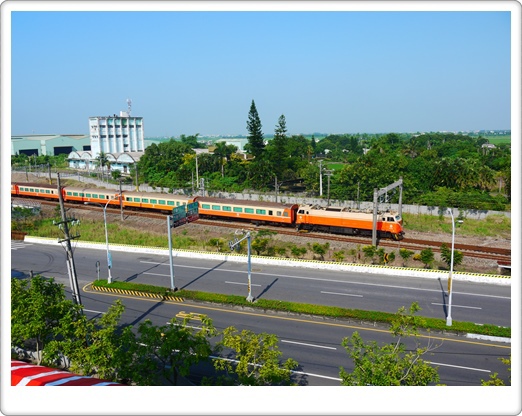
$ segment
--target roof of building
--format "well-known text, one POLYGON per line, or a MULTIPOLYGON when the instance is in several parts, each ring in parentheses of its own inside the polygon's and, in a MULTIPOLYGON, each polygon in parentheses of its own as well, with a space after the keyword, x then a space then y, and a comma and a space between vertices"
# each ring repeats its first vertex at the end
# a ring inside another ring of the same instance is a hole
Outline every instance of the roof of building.
POLYGON ((79 140, 90 139, 89 135, 81 134, 40 134, 36 135, 32 134, 33 135, 15 135, 11 136, 11 140, 24 140, 33 141, 50 140, 59 138, 68 139, 79 140))

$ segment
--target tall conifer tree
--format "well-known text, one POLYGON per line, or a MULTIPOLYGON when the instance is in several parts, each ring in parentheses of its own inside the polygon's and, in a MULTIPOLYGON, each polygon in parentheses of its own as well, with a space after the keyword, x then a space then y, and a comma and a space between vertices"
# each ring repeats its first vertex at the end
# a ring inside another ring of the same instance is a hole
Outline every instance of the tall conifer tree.
POLYGON ((256 158, 260 158, 263 154, 265 145, 264 144, 262 129, 262 125, 256 108, 254 100, 252 100, 251 106, 249 111, 247 124, 248 136, 248 140, 247 151, 256 158))

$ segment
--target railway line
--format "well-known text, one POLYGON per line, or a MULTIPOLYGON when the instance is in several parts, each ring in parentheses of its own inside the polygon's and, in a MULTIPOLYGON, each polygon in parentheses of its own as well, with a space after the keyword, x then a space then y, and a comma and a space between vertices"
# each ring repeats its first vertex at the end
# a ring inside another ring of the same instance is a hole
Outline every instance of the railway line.
MULTIPOLYGON (((279 234, 297 237, 301 236, 314 239, 330 241, 335 241, 353 244, 367 245, 371 244, 371 240, 367 237, 361 237, 337 235, 320 232, 309 231, 305 232, 281 227, 262 225, 258 226, 248 223, 229 220, 220 220, 200 219, 192 224, 227 228, 232 229, 243 229, 253 231, 266 230, 273 231, 279 234)), ((487 246, 483 246, 455 243, 455 249, 461 251, 465 256, 475 258, 486 259, 496 261, 502 264, 510 264, 511 260, 511 249, 487 246)), ((441 245, 445 242, 430 240, 412 239, 408 238, 406 233, 406 238, 400 241, 395 241, 382 239, 377 241, 380 247, 401 248, 416 251, 420 251, 429 247, 436 253, 441 251, 441 245)), ((139 211, 135 210, 125 209, 123 213, 127 216, 131 215, 139 217, 161 220, 165 220, 166 214, 139 211)), ((66 208, 73 208, 79 210, 99 211, 101 213, 104 208, 94 205, 82 205, 66 203, 66 208)), ((41 204, 57 206, 57 202, 33 199, 41 204)), ((119 214, 121 209, 108 206, 107 213, 119 214)))

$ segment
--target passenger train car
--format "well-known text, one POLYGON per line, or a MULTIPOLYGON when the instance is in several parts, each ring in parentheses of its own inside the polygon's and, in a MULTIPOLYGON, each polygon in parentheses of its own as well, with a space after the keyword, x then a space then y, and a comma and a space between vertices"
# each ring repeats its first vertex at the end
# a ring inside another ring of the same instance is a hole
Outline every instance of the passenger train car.
POLYGON ((230 218, 240 220, 245 220, 255 223, 264 223, 293 225, 295 221, 295 214, 298 204, 284 204, 269 202, 214 198, 208 197, 196 197, 199 209, 199 215, 203 216, 219 218, 230 218))
MULTIPOLYGON (((199 216, 203 218, 226 218, 246 221, 256 224, 267 224, 296 227, 297 230, 315 230, 338 234, 359 235, 371 235, 373 228, 373 213, 353 210, 345 207, 323 207, 308 204, 304 205, 208 197, 178 195, 172 194, 123 191, 121 195, 118 191, 95 188, 69 187, 62 187, 62 194, 64 202, 118 206, 122 205, 125 208, 151 210, 171 214, 173 207, 186 206, 194 202, 198 203, 199 216)), ((387 211, 378 213, 376 227, 379 238, 392 238, 398 241, 404 237, 403 222, 401 216, 394 212, 387 211)), ((19 183, 11 183, 11 192, 13 196, 23 196, 58 200, 57 186, 41 184, 19 183)))

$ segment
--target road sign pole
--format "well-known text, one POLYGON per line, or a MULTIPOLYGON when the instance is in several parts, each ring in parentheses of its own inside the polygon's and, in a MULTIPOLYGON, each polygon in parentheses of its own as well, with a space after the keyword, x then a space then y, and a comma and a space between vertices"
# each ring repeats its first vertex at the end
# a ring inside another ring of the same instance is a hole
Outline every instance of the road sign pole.
POLYGON ((169 215, 167 216, 168 236, 169 252, 170 272, 171 290, 175 291, 178 289, 175 287, 174 278, 174 269, 173 262, 172 247, 171 226, 170 219, 171 221, 171 216, 169 215))
POLYGON ((248 301, 253 303, 253 299, 251 291, 251 237, 250 232, 247 233, 248 251, 248 295, 246 299, 248 301))

